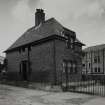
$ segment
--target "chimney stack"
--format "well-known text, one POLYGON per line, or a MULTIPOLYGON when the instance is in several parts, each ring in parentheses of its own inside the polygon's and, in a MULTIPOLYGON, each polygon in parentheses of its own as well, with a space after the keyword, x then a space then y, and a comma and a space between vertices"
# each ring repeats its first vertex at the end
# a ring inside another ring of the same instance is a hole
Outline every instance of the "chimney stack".
POLYGON ((38 26, 39 24, 44 22, 45 20, 45 14, 43 9, 36 9, 35 18, 35 26, 38 26))

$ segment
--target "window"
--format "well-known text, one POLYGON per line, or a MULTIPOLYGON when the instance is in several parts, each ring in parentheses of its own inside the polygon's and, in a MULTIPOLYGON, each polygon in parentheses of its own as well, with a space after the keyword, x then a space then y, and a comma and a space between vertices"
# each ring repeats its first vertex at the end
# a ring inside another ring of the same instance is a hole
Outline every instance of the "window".
POLYGON ((24 48, 23 46, 22 51, 25 52, 25 47, 24 48))
POLYGON ((97 72, 97 68, 95 66, 94 71, 95 72, 97 72))
POLYGON ((31 46, 28 46, 28 51, 31 51, 31 46))
POLYGON ((73 38, 70 38, 71 43, 72 45, 74 41, 73 38))
POLYGON ((97 57, 94 57, 94 63, 97 63, 97 57))
POLYGON ((98 72, 100 72, 100 67, 98 67, 98 72))
POLYGON ((63 61, 63 73, 65 73, 66 66, 66 62, 63 61))
POLYGON ((82 64, 83 67, 85 67, 85 64, 82 64))
POLYGON ((97 68, 96 66, 94 69, 95 74, 96 73, 100 73, 101 72, 100 67, 97 68))
POLYGON ((91 66, 91 65, 89 62, 89 70, 91 66))
POLYGON ((100 63, 100 56, 98 56, 98 63, 100 63))
POLYGON ((63 61, 63 73, 65 73, 65 72, 70 74, 75 73, 77 73, 77 67, 75 62, 71 61, 63 61))
POLYGON ((21 53, 21 47, 19 50, 19 53, 21 53))
POLYGON ((76 65, 77 64, 73 63, 73 73, 77 73, 76 65))
POLYGON ((66 41, 66 47, 69 48, 70 48, 70 43, 68 39, 66 41))
POLYGON ((100 56, 95 56, 94 59, 94 63, 100 63, 100 56))
POLYGON ((74 47, 74 39, 68 35, 67 37, 66 44, 67 48, 69 48, 73 49, 74 47))

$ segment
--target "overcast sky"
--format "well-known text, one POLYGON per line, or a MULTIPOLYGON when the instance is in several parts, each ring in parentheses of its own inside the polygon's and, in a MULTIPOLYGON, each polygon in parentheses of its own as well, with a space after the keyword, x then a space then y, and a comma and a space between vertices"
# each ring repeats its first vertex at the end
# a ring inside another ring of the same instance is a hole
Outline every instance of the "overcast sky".
POLYGON ((55 17, 61 24, 70 29, 75 31, 77 35, 77 36, 82 42, 86 44, 86 46, 90 46, 94 45, 101 44, 105 43, 105 0, 0 0, 0 55, 4 55, 2 52, 8 48, 16 39, 20 36, 29 28, 35 24, 34 17, 35 19, 34 15, 36 8, 42 8, 45 10, 46 16, 47 19, 53 17, 55 17))

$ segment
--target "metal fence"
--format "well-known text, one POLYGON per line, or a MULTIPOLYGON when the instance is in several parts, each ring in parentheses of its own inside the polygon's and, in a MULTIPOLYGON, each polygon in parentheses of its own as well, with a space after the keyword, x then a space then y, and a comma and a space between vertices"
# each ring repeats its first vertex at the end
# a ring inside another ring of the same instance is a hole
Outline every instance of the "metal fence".
POLYGON ((62 83, 62 89, 65 91, 70 91, 74 92, 85 93, 94 95, 105 96, 105 80, 104 79, 96 78, 88 78, 88 76, 84 76, 87 78, 83 79, 83 78, 80 80, 71 81, 67 81, 64 83, 62 83))

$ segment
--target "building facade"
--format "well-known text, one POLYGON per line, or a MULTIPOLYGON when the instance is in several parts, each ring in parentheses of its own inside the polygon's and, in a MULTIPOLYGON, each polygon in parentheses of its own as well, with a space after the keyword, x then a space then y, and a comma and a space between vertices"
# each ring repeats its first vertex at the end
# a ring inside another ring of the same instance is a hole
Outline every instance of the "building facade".
POLYGON ((56 19, 52 18, 45 20, 45 14, 43 10, 41 9, 37 9, 35 15, 35 26, 29 29, 18 39, 5 51, 6 55, 7 63, 7 69, 8 79, 11 80, 16 80, 31 81, 44 83, 55 84, 60 84, 61 82, 73 80, 82 78, 81 77, 82 61, 82 46, 85 45, 81 43, 76 37, 76 36, 75 32, 68 29, 61 25, 56 19))
POLYGON ((0 64, 3 64, 4 62, 5 57, 0 56, 0 64))
POLYGON ((5 57, 0 56, 0 73, 1 73, 4 65, 4 61, 5 57))
POLYGON ((89 47, 85 49, 84 50, 84 56, 82 61, 83 65, 83 72, 82 70, 83 74, 88 74, 86 75, 90 76, 94 78, 99 78, 99 79, 103 78, 101 79, 105 78, 105 44, 101 44, 103 45, 100 45, 89 47))

